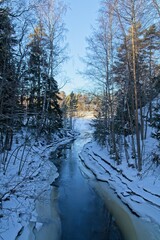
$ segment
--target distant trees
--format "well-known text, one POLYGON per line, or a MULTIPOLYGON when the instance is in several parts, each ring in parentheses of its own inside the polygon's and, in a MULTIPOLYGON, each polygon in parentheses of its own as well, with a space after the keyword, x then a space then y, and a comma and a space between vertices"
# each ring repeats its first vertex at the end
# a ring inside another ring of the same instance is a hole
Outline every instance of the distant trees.
POLYGON ((64 123, 65 126, 74 127, 73 122, 74 124, 74 119, 78 117, 85 117, 87 116, 91 118, 96 115, 96 113, 99 108, 99 102, 100 104, 99 96, 92 93, 86 92, 80 92, 76 93, 72 91, 71 93, 67 95, 63 92, 60 92, 59 96, 60 100, 58 101, 60 105, 61 109, 63 113, 63 117, 64 123))
POLYGON ((106 142, 112 156, 116 159, 117 163, 121 163, 121 149, 123 145, 127 162, 129 163, 129 157, 127 149, 127 140, 126 136, 131 135, 132 156, 135 160, 135 166, 140 172, 142 168, 142 160, 144 147, 143 142, 146 136, 146 121, 151 121, 153 108, 152 103, 153 98, 159 93, 158 81, 160 76, 159 69, 159 64, 158 60, 160 51, 160 47, 158 43, 160 39, 159 22, 153 22, 150 16, 155 13, 155 8, 157 9, 157 1, 147 2, 146 0, 140 1, 127 0, 123 1, 119 0, 111 1, 105 0, 102 1, 97 24, 97 28, 93 30, 92 36, 87 39, 88 46, 85 60, 87 68, 85 74, 101 88, 102 97, 100 110, 95 121, 95 126, 97 130, 96 137, 101 138, 100 142, 106 142), (146 103, 149 103, 147 112, 143 107, 146 103), (150 8, 150 15, 147 9, 150 8), (153 2, 156 7, 153 7, 153 2))
POLYGON ((66 101, 67 113, 69 114, 67 114, 69 118, 69 123, 70 123, 69 125, 72 130, 73 128, 73 119, 76 115, 77 107, 77 99, 76 94, 73 93, 73 90, 70 95, 67 96, 66 101))

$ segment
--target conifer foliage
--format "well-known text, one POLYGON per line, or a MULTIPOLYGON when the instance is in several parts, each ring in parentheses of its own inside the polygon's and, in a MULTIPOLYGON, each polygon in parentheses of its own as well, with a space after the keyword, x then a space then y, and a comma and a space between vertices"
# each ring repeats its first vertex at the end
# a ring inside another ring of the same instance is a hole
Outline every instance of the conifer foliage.
POLYGON ((0 8, 0 64, 0 128, 1 136, 4 135, 1 143, 1 147, 5 149, 9 149, 11 145, 13 132, 13 127, 15 122, 16 114, 15 115, 17 104, 17 90, 18 88, 16 74, 14 54, 14 47, 16 43, 16 39, 14 35, 14 30, 10 17, 10 12, 8 8, 0 8))
POLYGON ((33 130, 37 137, 43 133, 50 134, 59 130, 62 126, 62 112, 59 105, 59 90, 57 81, 60 71, 60 67, 66 59, 64 37, 65 29, 63 21, 63 16, 66 10, 65 5, 60 0, 54 1, 50 0, 44 1, 34 1, 24 3, 24 6, 18 1, 14 3, 6 0, 0 2, 0 151, 11 149, 13 135, 15 128, 23 126, 33 130), (50 12, 45 13, 46 10, 50 12))
POLYGON ((154 114, 151 125, 154 127, 154 131, 152 132, 152 136, 158 140, 159 142, 159 148, 160 146, 160 103, 157 103, 156 107, 155 105, 154 108, 154 114))
POLYGON ((49 71, 49 65, 47 51, 46 47, 47 37, 44 29, 42 23, 39 23, 37 27, 34 29, 34 33, 29 36, 31 40, 28 46, 29 51, 28 54, 29 59, 28 62, 28 79, 30 87, 29 91, 28 102, 28 111, 29 116, 34 116, 34 124, 38 129, 38 131, 48 130, 50 132, 59 128, 62 127, 62 114, 58 102, 58 86, 56 80, 50 76, 49 71))

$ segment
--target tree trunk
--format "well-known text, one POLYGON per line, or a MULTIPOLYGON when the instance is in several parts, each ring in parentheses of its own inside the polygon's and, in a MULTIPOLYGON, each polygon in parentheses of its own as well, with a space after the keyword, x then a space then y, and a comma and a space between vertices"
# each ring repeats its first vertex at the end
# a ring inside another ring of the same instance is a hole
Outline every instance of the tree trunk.
MULTIPOLYGON (((135 38, 135 25, 134 8, 132 14, 133 14, 132 33, 132 51, 133 71, 134 87, 135 106, 135 117, 136 133, 137 150, 138 160, 138 170, 141 171, 142 169, 142 161, 141 150, 140 141, 139 124, 138 107, 138 101, 137 84, 136 67, 136 55, 135 38)), ((133 6, 132 6, 133 8, 135 7, 133 6)))

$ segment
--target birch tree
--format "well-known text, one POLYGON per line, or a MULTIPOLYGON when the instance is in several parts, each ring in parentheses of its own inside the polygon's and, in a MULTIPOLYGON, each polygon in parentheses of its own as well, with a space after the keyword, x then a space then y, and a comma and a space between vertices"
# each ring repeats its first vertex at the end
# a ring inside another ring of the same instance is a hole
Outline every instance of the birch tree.
POLYGON ((100 124, 103 128, 103 134, 107 137, 107 141, 109 145, 110 152, 114 157, 119 164, 119 156, 116 142, 116 138, 114 126, 115 106, 115 101, 114 90, 115 86, 114 84, 112 70, 114 58, 115 50, 115 33, 117 30, 114 13, 114 9, 113 7, 116 1, 102 1, 101 8, 97 22, 97 28, 93 29, 92 36, 87 39, 88 46, 87 50, 87 54, 84 62, 86 63, 87 67, 85 74, 97 84, 100 89, 102 99, 101 100, 101 112, 98 113, 99 120, 95 122, 99 125, 98 121, 100 121, 100 124))
MULTIPOLYGON (((143 75, 140 68, 141 64, 140 65, 141 53, 141 45, 139 35, 139 29, 144 29, 143 23, 144 19, 145 8, 144 7, 146 2, 142 0, 128 0, 124 1, 118 1, 117 8, 115 8, 115 11, 119 20, 121 28, 123 35, 126 40, 127 32, 130 32, 130 40, 129 38, 131 49, 131 58, 127 60, 129 60, 129 67, 131 76, 131 80, 133 77, 133 98, 134 102, 133 107, 135 115, 135 122, 136 142, 137 150, 138 164, 138 168, 140 172, 142 168, 142 152, 140 140, 140 134, 141 132, 141 137, 143 141, 143 129, 142 106, 142 102, 140 97, 141 95, 141 79, 143 83, 142 75, 143 77, 143 75), (140 115, 139 112, 139 107, 140 109, 140 115), (141 126, 140 128, 140 124, 141 122, 141 126)), ((125 44, 127 47, 128 45, 127 40, 125 44)), ((127 51, 128 53, 128 49, 126 49, 127 51)))

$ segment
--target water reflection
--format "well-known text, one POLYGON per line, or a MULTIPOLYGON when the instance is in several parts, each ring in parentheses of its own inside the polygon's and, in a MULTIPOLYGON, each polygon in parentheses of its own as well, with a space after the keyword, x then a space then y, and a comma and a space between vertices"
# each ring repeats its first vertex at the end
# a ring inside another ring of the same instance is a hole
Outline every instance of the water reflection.
POLYGON ((60 176, 54 185, 58 186, 57 190, 58 192, 58 200, 60 215, 62 226, 62 240, 101 240, 118 240, 122 239, 121 235, 116 226, 114 219, 106 209, 104 204, 101 199, 89 184, 88 180, 81 174, 79 167, 78 160, 79 162, 78 153, 82 146, 77 139, 73 144, 69 145, 64 148, 60 149, 55 153, 51 157, 58 168, 60 176))

